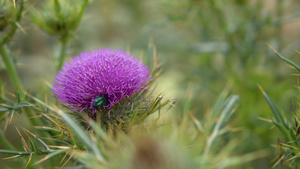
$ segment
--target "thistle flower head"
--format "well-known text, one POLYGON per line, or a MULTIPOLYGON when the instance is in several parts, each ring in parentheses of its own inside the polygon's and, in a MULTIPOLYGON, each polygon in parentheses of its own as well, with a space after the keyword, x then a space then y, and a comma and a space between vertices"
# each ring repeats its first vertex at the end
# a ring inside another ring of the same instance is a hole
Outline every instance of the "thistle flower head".
POLYGON ((77 28, 79 24, 82 17, 84 11, 89 2, 89 0, 84 0, 80 1, 76 0, 56 0, 52 1, 45 1, 43 6, 42 9, 32 8, 34 9, 30 10, 32 22, 36 24, 39 28, 49 34, 61 37, 68 35, 72 35, 73 33, 77 28))
POLYGON ((61 71, 55 77, 52 91, 56 96, 57 100, 69 106, 74 111, 80 111, 89 109, 94 112, 98 109, 104 108, 109 109, 116 103, 122 99, 144 88, 150 78, 149 71, 147 67, 138 59, 124 51, 120 50, 104 49, 98 49, 93 51, 84 52, 74 58, 63 66, 61 71))

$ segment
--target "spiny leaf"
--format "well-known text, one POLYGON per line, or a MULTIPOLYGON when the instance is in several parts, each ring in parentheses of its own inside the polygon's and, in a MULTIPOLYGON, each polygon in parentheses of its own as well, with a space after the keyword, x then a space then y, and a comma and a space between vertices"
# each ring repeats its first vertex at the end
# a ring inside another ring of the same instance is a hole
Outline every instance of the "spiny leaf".
POLYGON ((65 122, 69 125, 72 130, 74 135, 79 139, 82 144, 88 148, 88 150, 94 153, 96 157, 99 161, 104 162, 105 160, 101 153, 100 152, 98 148, 86 134, 86 133, 78 123, 76 122, 70 117, 57 108, 56 112, 60 115, 65 122))
POLYGON ((57 150, 51 153, 50 153, 40 160, 35 163, 36 164, 43 162, 53 157, 66 152, 67 151, 69 150, 67 149, 60 149, 62 150, 57 150))
POLYGON ((215 104, 214 105, 213 109, 212 110, 212 114, 217 114, 221 113, 221 112, 225 105, 224 104, 225 101, 228 95, 228 91, 226 90, 224 90, 219 96, 215 104))
POLYGON ((273 123, 281 132, 287 141, 292 141, 296 140, 296 137, 293 131, 291 131, 291 130, 286 123, 282 114, 278 109, 276 105, 273 101, 268 95, 262 88, 262 87, 258 85, 258 86, 263 94, 266 100, 270 107, 275 118, 275 121, 273 123))
POLYGON ((287 142, 292 141, 294 140, 290 137, 290 136, 289 132, 284 125, 275 121, 273 121, 273 124, 280 130, 282 134, 285 138, 287 142))
POLYGON ((9 111, 9 109, 2 107, 0 107, 0 112, 5 112, 9 111))
MULTIPOLYGON (((73 158, 74 154, 73 152, 70 156, 61 167, 62 168, 73 158)), ((67 154, 66 153, 66 155, 67 155, 67 154)))
POLYGON ((136 109, 132 114, 129 126, 130 127, 133 125, 137 117, 138 111, 138 109, 136 109))
POLYGON ((272 111, 275 118, 275 121, 280 124, 283 124, 286 129, 288 129, 288 127, 284 120, 283 116, 282 115, 278 109, 276 105, 273 101, 268 95, 262 88, 259 84, 258 86, 259 88, 263 94, 268 104, 272 111))
POLYGON ((23 130, 31 135, 39 142, 43 145, 46 150, 51 152, 52 151, 54 150, 51 150, 45 142, 40 138, 34 134, 32 133, 28 130, 23 128, 23 130))
POLYGON ((204 133, 204 128, 200 121, 196 119, 196 117, 191 113, 189 113, 191 119, 198 130, 202 133, 204 133))
POLYGON ((32 139, 29 140, 30 145, 30 149, 34 152, 36 152, 37 151, 36 146, 37 148, 36 142, 32 139))
POLYGON ((300 66, 295 63, 292 61, 288 59, 283 56, 268 44, 267 45, 271 50, 277 54, 277 56, 280 56, 278 57, 287 63, 292 66, 300 72, 300 66))
POLYGON ((25 166, 26 169, 27 167, 31 161, 33 156, 33 153, 29 155, 28 161, 25 166))
POLYGON ((163 96, 162 95, 158 95, 155 99, 153 102, 152 100, 152 102, 149 109, 149 114, 152 112, 154 112, 154 110, 163 98, 163 96))
POLYGON ((18 129, 16 128, 17 131, 21 138, 22 144, 23 144, 23 148, 24 148, 26 152, 31 152, 30 146, 29 146, 24 138, 18 129))
POLYGON ((220 115, 220 116, 216 124, 215 125, 212 133, 209 137, 207 141, 207 144, 205 148, 204 154, 205 156, 208 154, 216 139, 220 134, 220 130, 222 126, 226 123, 228 119, 231 115, 233 113, 234 109, 236 106, 238 102, 239 98, 239 96, 232 96, 227 100, 224 102, 227 103, 224 108, 220 115))
POLYGON ((81 151, 75 151, 74 154, 75 152, 74 156, 77 157, 78 160, 84 164, 89 168, 94 168, 96 166, 99 168, 105 168, 103 164, 104 163, 99 162, 99 160, 97 160, 93 154, 87 152, 81 151))
POLYGON ((56 135, 60 135, 65 134, 63 132, 57 129, 51 127, 43 126, 35 126, 35 128, 39 130, 51 132, 55 134, 56 135))
POLYGON ((33 153, 34 152, 22 152, 16 151, 6 150, 0 149, 0 153, 6 154, 10 154, 23 155, 29 155, 33 153))
POLYGON ((113 140, 110 139, 103 129, 92 120, 89 120, 89 123, 93 129, 96 135, 97 134, 102 139, 105 141, 111 143, 109 142, 113 143, 113 140))
POLYGON ((20 110, 18 109, 25 108, 31 106, 31 104, 26 102, 22 102, 24 103, 19 103, 15 106, 14 107, 15 110, 20 110))
POLYGON ((281 143, 281 145, 285 147, 290 149, 297 150, 298 148, 298 147, 287 144, 281 143))
POLYGON ((4 160, 13 159, 21 156, 19 155, 13 155, 15 156, 11 156, 9 157, 3 158, 4 160))
POLYGON ((286 157, 283 153, 281 156, 272 167, 273 168, 274 168, 279 164, 281 163, 279 162, 283 162, 281 161, 286 157))
POLYGON ((0 104, 2 106, 8 109, 13 109, 15 107, 11 106, 4 104, 0 104))
POLYGON ((215 126, 215 129, 216 127, 218 131, 219 130, 222 124, 226 122, 232 114, 234 109, 236 106, 238 102, 239 98, 239 96, 232 96, 225 101, 225 103, 227 102, 226 106, 224 107, 223 111, 222 111, 218 121, 215 126))

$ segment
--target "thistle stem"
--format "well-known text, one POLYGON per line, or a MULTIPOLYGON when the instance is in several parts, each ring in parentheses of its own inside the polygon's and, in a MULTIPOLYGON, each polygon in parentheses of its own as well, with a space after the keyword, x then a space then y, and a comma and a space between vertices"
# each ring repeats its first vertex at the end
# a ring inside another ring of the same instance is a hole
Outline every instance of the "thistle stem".
POLYGON ((16 150, 16 149, 6 138, 2 130, 0 130, 0 141, 1 145, 2 145, 7 149, 12 150, 16 150))
POLYGON ((5 65, 7 71, 10 77, 12 83, 16 91, 19 91, 19 94, 21 98, 24 98, 24 91, 20 80, 18 75, 14 64, 11 58, 11 57, 8 56, 6 49, 4 46, 5 45, 0 45, 0 54, 3 61, 5 65))
POLYGON ((62 67, 64 63, 65 53, 66 53, 67 39, 68 39, 67 36, 63 36, 60 40, 61 45, 62 45, 60 53, 58 60, 58 62, 57 71, 61 70, 62 67))
POLYGON ((9 154, 22 155, 29 155, 33 153, 31 152, 20 152, 16 151, 4 150, 0 150, 0 153, 9 154))

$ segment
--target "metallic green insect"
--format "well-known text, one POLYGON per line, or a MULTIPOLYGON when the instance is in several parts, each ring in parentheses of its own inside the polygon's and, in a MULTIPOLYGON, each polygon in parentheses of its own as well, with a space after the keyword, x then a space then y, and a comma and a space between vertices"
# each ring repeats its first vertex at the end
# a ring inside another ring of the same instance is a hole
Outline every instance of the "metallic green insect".
POLYGON ((93 108, 98 109, 102 109, 109 104, 108 95, 106 94, 101 94, 103 95, 99 95, 95 100, 93 104, 93 108))

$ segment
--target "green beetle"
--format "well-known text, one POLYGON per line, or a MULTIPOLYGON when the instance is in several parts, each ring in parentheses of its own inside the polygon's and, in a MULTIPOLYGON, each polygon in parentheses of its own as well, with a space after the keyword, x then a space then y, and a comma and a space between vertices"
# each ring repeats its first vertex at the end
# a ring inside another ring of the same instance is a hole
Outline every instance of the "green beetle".
POLYGON ((104 94, 100 95, 95 99, 93 104, 93 108, 98 109, 102 109, 109 104, 108 96, 107 94, 104 94))

